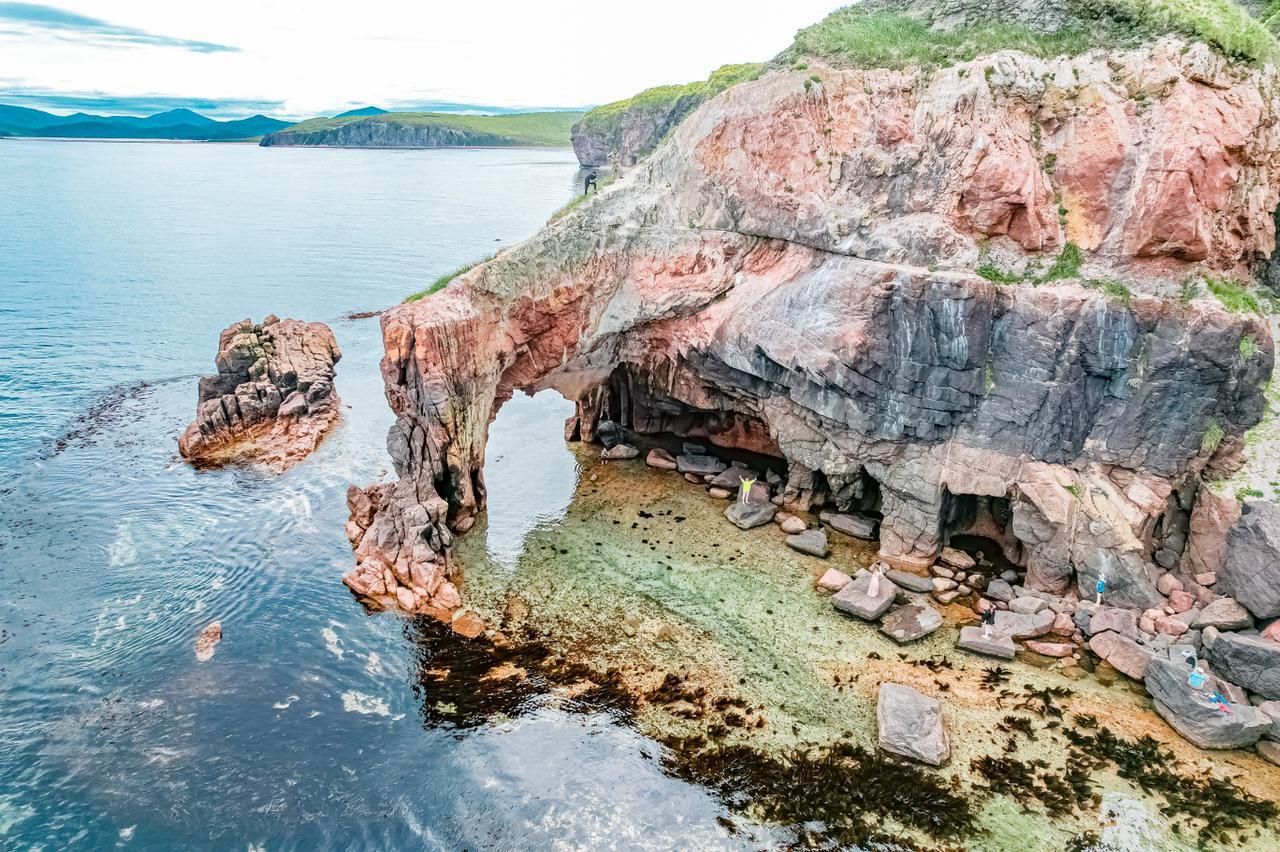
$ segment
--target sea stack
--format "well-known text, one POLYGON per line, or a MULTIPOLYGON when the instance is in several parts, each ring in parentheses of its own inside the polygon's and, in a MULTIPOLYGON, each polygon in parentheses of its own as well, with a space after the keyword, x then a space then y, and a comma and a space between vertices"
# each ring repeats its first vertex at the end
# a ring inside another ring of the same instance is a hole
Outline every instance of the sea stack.
POLYGON ((221 332, 216 360, 217 373, 201 377, 196 417, 179 439, 179 452, 196 467, 214 467, 240 462, 260 464, 276 474, 307 458, 340 416, 339 400, 333 385, 335 366, 342 356, 330 327, 324 324, 269 316, 259 325, 246 318, 221 332))

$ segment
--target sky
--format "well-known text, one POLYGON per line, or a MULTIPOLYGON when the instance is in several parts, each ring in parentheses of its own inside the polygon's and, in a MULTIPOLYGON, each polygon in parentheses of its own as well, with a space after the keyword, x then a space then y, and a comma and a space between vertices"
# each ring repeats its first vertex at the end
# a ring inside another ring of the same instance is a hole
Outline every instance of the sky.
POLYGON ((398 110, 441 101, 502 107, 573 107, 623 99, 649 86, 702 79, 719 64, 766 60, 790 44, 794 33, 843 4, 838 0, 653 0, 586 3, 576 0, 419 0, 415 2, 274 2, 270 0, 220 0, 214 3, 167 0, 56 0, 51 4, 0 2, 0 102, 66 113, 78 110, 143 114, 185 105, 217 118, 237 118, 259 113, 301 118, 370 104, 398 110))

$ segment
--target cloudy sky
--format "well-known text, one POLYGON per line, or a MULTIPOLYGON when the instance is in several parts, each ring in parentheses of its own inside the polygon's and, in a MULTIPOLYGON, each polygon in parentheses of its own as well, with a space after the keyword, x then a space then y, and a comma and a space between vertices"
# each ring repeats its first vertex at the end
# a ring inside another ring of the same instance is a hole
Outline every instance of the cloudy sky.
POLYGON ((587 105, 623 98, 651 85, 700 79, 719 64, 766 59, 788 45, 795 31, 843 4, 838 0, 635 0, 623 3, 574 0, 497 0, 314 2, 239 0, 199 3, 182 0, 56 0, 54 5, 0 2, 0 102, 68 112, 84 108, 141 114, 185 105, 218 117, 241 117, 257 112, 302 116, 373 104, 395 109, 441 101, 513 107, 587 105))

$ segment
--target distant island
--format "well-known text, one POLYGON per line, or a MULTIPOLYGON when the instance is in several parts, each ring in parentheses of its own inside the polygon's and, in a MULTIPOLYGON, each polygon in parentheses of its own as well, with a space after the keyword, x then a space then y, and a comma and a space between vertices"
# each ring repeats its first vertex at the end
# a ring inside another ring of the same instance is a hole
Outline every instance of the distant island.
POLYGON ((357 111, 332 118, 313 119, 263 135, 260 145, 267 146, 397 147, 420 148, 467 146, 509 146, 570 147, 570 130, 585 114, 579 111, 555 111, 492 115, 465 115, 438 113, 402 113, 357 111))
POLYGON ((238 120, 219 121, 183 107, 144 117, 77 113, 63 116, 31 108, 0 104, 0 137, 258 142, 264 146, 396 147, 428 148, 433 147, 494 146, 570 147, 570 129, 586 114, 582 111, 560 111, 516 112, 493 107, 495 114, 455 113, 447 111, 452 105, 442 104, 434 112, 393 112, 374 106, 359 107, 330 117, 316 117, 299 123, 260 115, 238 120))

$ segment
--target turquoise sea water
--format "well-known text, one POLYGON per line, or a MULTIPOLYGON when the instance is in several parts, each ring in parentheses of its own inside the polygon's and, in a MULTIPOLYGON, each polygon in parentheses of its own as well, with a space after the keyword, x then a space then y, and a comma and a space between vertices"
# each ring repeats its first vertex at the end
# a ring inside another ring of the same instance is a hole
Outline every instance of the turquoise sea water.
MULTIPOLYGON (((517 711, 462 728, 441 719, 419 673, 456 647, 428 626, 365 612, 338 581, 352 560, 343 532, 346 486, 389 475, 384 439, 391 419, 376 366, 381 353, 377 319, 347 320, 346 313, 385 308, 446 271, 531 235, 580 185, 570 152, 534 150, 364 151, 213 145, 5 141, 0 144, 0 697, 0 846, 7 849, 718 848, 742 845, 715 822, 723 808, 703 790, 666 776, 652 757, 653 745, 603 710, 564 704, 534 689, 517 711), (177 459, 175 438, 194 413, 197 375, 210 370, 219 330, 235 320, 271 313, 331 323, 343 352, 336 384, 347 407, 343 423, 308 461, 275 479, 246 469, 196 473, 177 459), (216 618, 225 631, 212 662, 196 663, 192 642, 216 618)), ((572 454, 561 450, 562 399, 513 399, 496 422, 491 445, 489 547, 498 561, 518 559, 524 532, 566 504, 577 480, 572 454)))

